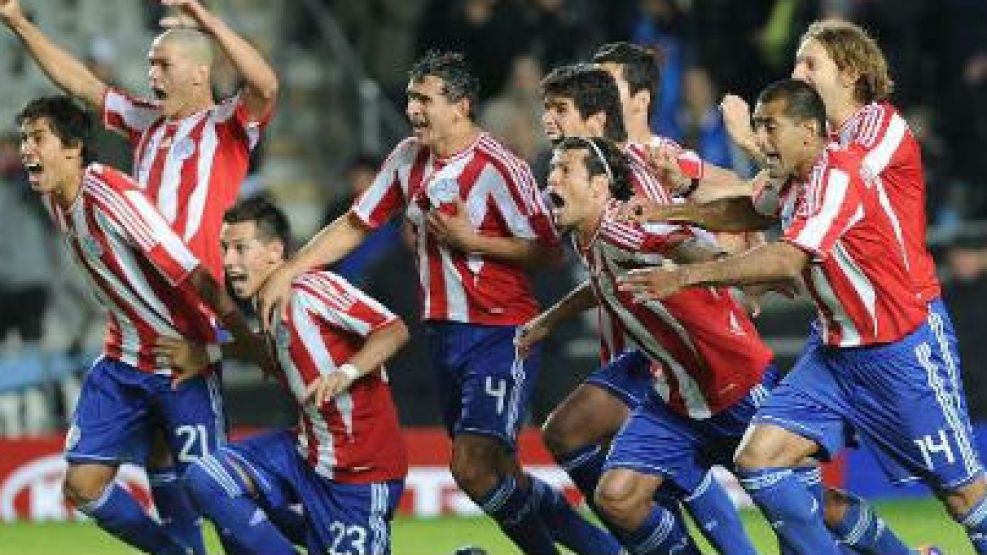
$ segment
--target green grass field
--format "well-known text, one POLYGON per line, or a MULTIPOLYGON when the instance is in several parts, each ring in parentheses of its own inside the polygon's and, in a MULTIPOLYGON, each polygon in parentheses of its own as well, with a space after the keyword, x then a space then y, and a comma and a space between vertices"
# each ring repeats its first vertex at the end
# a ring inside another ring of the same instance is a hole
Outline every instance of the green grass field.
MULTIPOLYGON (((484 547, 493 555, 504 555, 517 553, 489 520, 484 518, 467 519, 457 518, 423 519, 400 518, 393 525, 393 554, 398 555, 447 555, 457 546, 472 544, 484 547)), ((103 555, 130 554, 135 552, 112 539, 91 524, 20 524, 0 524, 0 555, 103 555)), ((948 555, 965 555, 972 552, 960 528, 948 519, 937 502, 929 500, 877 504, 880 512, 903 538, 913 545, 935 541, 948 555)), ((762 554, 776 553, 769 528, 759 515, 747 510, 744 517, 748 530, 762 554)), ((210 552, 219 553, 218 544, 212 540, 210 552)))

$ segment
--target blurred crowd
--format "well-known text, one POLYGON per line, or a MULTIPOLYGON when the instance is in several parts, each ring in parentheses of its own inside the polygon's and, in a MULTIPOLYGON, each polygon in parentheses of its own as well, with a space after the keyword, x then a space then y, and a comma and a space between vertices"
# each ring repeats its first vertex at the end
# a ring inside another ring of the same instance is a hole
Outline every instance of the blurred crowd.
MULTIPOLYGON (((888 58, 896 85, 893 97, 922 144, 928 187, 928 213, 946 286, 945 293, 958 327, 973 418, 987 419, 987 380, 978 379, 979 367, 987 362, 986 344, 976 336, 987 326, 987 317, 979 307, 987 305, 987 229, 977 222, 987 221, 987 123, 987 1, 972 0, 632 0, 320 0, 330 9, 367 72, 399 110, 403 109, 408 67, 417 56, 431 48, 463 50, 482 79, 480 123, 540 171, 548 145, 541 128, 540 79, 555 65, 588 59, 593 49, 604 42, 628 39, 654 48, 661 63, 661 83, 651 120, 655 131, 699 152, 704 159, 749 175, 753 165, 729 140, 717 105, 725 93, 737 94, 749 100, 764 85, 790 73, 798 38, 809 22, 824 17, 840 17, 859 22, 875 36, 888 58)), ((15 135, 0 135, 0 288, 0 352, 20 352, 45 342, 44 331, 56 326, 65 339, 54 348, 78 351, 95 328, 92 310, 77 294, 52 242, 47 216, 28 190, 20 168, 15 135)), ((404 232, 397 223, 385 227, 335 269, 411 322, 417 322, 413 259, 401 240, 404 232)), ((543 415, 594 362, 596 345, 589 320, 566 327, 546 346, 546 359, 569 371, 544 372, 535 415, 543 415)), ((408 424, 438 423, 428 372, 420 371, 427 362, 421 341, 412 342, 395 363, 391 374, 403 421, 408 424)), ((371 180, 389 145, 383 151, 362 153, 346 164, 341 186, 323 211, 325 223, 342 213, 371 180)), ((4 392, 0 380, 0 435, 22 433, 31 402, 51 397, 4 392)), ((300 9, 287 9, 284 41, 302 48, 324 40, 323 30, 300 9)), ((554 301, 583 277, 574 271, 536 279, 542 301, 554 301)), ((113 46, 94 41, 88 62, 112 83, 113 46)), ((126 146, 108 134, 100 152, 120 168, 130 166, 126 146)), ((64 416, 68 402, 48 402, 44 410, 64 416)), ((75 381, 63 382, 61 399, 71 399, 75 381)), ((148 11, 149 27, 160 15, 148 11)))

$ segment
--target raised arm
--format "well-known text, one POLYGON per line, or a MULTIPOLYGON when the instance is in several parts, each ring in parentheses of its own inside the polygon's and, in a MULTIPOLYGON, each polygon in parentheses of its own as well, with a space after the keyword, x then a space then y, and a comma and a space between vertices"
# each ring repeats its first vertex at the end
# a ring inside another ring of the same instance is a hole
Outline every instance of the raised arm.
POLYGON ((53 84, 68 94, 85 102, 96 109, 100 108, 107 85, 97 77, 79 60, 53 42, 38 27, 28 20, 21 8, 18 0, 0 0, 0 19, 19 39, 25 46, 29 53, 53 84))
MULTIPOLYGON (((244 86, 241 97, 250 116, 255 119, 261 119, 269 113, 275 102, 278 88, 278 82, 275 72, 257 50, 235 32, 221 19, 194 0, 161 0, 163 5, 178 8, 189 18, 193 20, 200 30, 212 36, 243 80, 244 86)), ((166 18, 161 22, 164 27, 182 26, 184 22, 176 18, 166 18)))

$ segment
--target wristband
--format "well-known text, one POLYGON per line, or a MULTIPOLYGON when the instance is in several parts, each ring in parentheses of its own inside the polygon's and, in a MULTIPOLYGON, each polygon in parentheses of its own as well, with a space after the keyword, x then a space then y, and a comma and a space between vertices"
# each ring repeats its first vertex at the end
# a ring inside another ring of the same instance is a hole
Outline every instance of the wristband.
POLYGON ((214 343, 206 344, 206 349, 207 359, 210 364, 214 364, 218 362, 222 359, 222 351, 220 345, 214 343))
POLYGON ((363 376, 363 372, 359 368, 349 362, 337 368, 339 369, 337 370, 342 373, 346 376, 352 381, 356 380, 363 376))

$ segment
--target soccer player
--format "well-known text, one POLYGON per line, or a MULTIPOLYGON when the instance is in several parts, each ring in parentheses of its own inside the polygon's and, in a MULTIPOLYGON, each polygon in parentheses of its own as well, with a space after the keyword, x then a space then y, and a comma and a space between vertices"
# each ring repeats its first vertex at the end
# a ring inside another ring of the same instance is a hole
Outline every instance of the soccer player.
MULTIPOLYGON (((712 464, 729 464, 756 406, 766 397, 778 374, 769 349, 762 343, 748 317, 726 288, 697 290, 659 302, 638 303, 629 294, 617 291, 617 278, 632 269, 666 260, 707 260, 721 255, 720 249, 686 228, 665 225, 648 229, 614 220, 620 202, 632 196, 627 159, 613 143, 599 138, 567 137, 557 145, 548 184, 556 225, 573 233, 573 242, 591 276, 591 295, 617 318, 638 349, 663 370, 613 442, 594 500, 630 553, 698 553, 669 510, 652 502, 654 494, 663 483, 698 484, 711 479, 707 474, 712 464)), ((725 553, 754 553, 740 526, 733 543, 717 546, 725 553)), ((701 496, 704 484, 691 492, 701 496)))
POLYGON ((29 103, 17 116, 21 137, 20 154, 32 188, 40 194, 75 259, 94 287, 95 294, 109 313, 103 354, 86 375, 66 443, 67 470, 64 484, 65 496, 103 528, 122 540, 149 553, 187 553, 191 549, 150 518, 124 489, 113 483, 119 464, 125 462, 144 463, 150 446, 152 424, 162 419, 177 434, 197 435, 223 415, 215 409, 219 393, 210 389, 204 402, 175 411, 173 389, 188 388, 188 381, 174 380, 170 360, 155 355, 155 340, 161 336, 180 337, 217 346, 218 340, 211 313, 203 309, 204 302, 237 340, 249 345, 253 334, 221 286, 199 262, 130 178, 109 167, 88 163, 89 115, 66 96, 40 98, 29 103))
POLYGON ((791 467, 808 456, 828 457, 842 447, 851 431, 875 448, 890 477, 901 478, 902 469, 930 485, 956 520, 966 528, 977 553, 987 553, 987 492, 959 382, 958 367, 942 328, 908 274, 906 253, 897 226, 885 206, 883 192, 867 169, 868 150, 856 146, 827 148, 826 109, 821 96, 807 83, 793 79, 778 82, 761 91, 754 115, 756 138, 773 178, 788 183, 780 192, 779 212, 784 231, 782 239, 740 255, 710 263, 647 270, 630 275, 622 287, 639 295, 664 297, 688 287, 762 282, 801 275, 819 311, 819 320, 798 363, 758 413, 748 439, 736 458, 743 484, 774 525, 776 532, 798 553, 839 554, 804 486, 791 475, 791 467))
MULTIPOLYGON (((635 349, 625 352, 623 327, 611 311, 601 306, 598 310, 601 327, 603 366, 589 376, 550 414, 543 427, 543 439, 556 460, 567 472, 592 507, 594 494, 601 475, 608 445, 635 408, 643 401, 653 384, 652 371, 662 372, 661 368, 635 349)), ((621 112, 620 94, 612 75, 597 65, 584 64, 555 68, 542 82, 544 132, 554 144, 568 137, 602 137, 617 144, 628 157, 629 177, 633 192, 654 202, 672 202, 664 186, 649 170, 648 166, 628 142, 621 112)), ((731 553, 754 552, 730 498, 719 483, 700 474, 696 482, 663 488, 656 501, 679 519, 678 499, 683 500, 712 544, 731 553)), ((554 307, 524 326, 519 345, 526 350, 560 321, 574 316, 583 309, 581 299, 595 307, 597 303, 590 290, 591 282, 587 281, 554 307)))
MULTIPOLYGON (((876 42, 859 26, 843 21, 828 20, 813 23, 802 36, 792 77, 803 80, 818 91, 825 104, 831 139, 846 147, 851 146, 865 149, 864 167, 867 177, 874 177, 884 199, 882 203, 904 244, 907 267, 921 298, 926 301, 955 363, 959 361, 953 324, 942 298, 933 260, 926 246, 925 180, 920 147, 904 119, 888 101, 893 88, 884 56, 876 42)), ((863 552, 896 554, 907 553, 907 549, 861 499, 846 492, 827 491, 827 522, 843 541, 863 552), (862 526, 867 528, 866 534, 849 534, 862 526)), ((757 229, 749 226, 769 225, 770 219, 762 218, 746 198, 723 199, 705 207, 660 208, 651 212, 650 219, 676 218, 695 222, 709 229, 757 229)), ((749 152, 757 152, 746 103, 735 96, 724 99, 724 114, 735 142, 749 152)), ((778 196, 776 187, 770 185, 756 196, 756 209, 769 216, 775 211, 778 196)))
POLYGON ((454 441, 450 468, 457 483, 525 553, 555 554, 554 539, 581 553, 616 553, 620 546, 603 531, 583 521, 554 489, 522 471, 516 451, 516 436, 536 381, 540 357, 518 358, 514 343, 518 327, 538 313, 523 267, 554 258, 559 243, 527 164, 516 157, 474 123, 479 84, 460 54, 431 52, 411 68, 406 111, 414 134, 393 149, 370 188, 355 202, 350 212, 331 223, 270 277, 260 294, 260 314, 268 322, 275 307, 283 307, 290 282, 308 268, 334 262, 356 247, 371 232, 402 211, 414 232, 426 330, 446 426, 454 441))
MULTIPOLYGON (((280 369, 279 376, 299 404, 299 430, 280 430, 231 443, 191 464, 185 476, 195 502, 223 535, 234 537, 242 552, 268 555, 296 553, 291 542, 267 518, 265 510, 299 500, 307 523, 307 548, 309 553, 354 553, 382 555, 390 552, 390 523, 407 475, 407 456, 383 365, 408 339, 408 329, 398 317, 337 275, 326 271, 309 271, 294 279, 286 319, 278 315, 269 333, 280 369)), ((290 241, 290 227, 284 214, 267 200, 256 198, 239 202, 225 212, 221 235, 224 269, 237 298, 251 299, 268 275, 283 261, 290 241)), ((184 341, 169 340, 166 352, 173 353, 176 365, 198 372, 206 357, 204 345, 186 346, 184 341)))
MULTIPOLYGON (((154 39, 149 51, 149 84, 155 99, 140 99, 102 82, 80 61, 54 43, 24 16, 18 0, 0 0, 0 19, 19 38, 35 61, 56 86, 102 113, 103 125, 127 138, 134 148, 133 174, 141 189, 216 280, 223 281, 218 239, 223 211, 234 202, 248 167, 250 153, 271 115, 278 86, 275 74, 258 52, 199 2, 188 0, 162 0, 162 4, 176 9, 180 15, 161 21, 168 29, 154 39), (219 46, 243 81, 242 89, 233 97, 216 103, 209 80, 213 43, 219 46)), ((157 441, 148 470, 153 500, 168 529, 194 547, 197 554, 205 553, 197 517, 176 477, 190 460, 216 449, 225 439, 224 418, 215 418, 194 429, 164 430, 165 442, 157 441)), ((175 393, 176 399, 168 405, 177 411, 200 411, 206 408, 195 406, 213 398, 209 393, 221 390, 218 372, 195 378, 175 393)))

